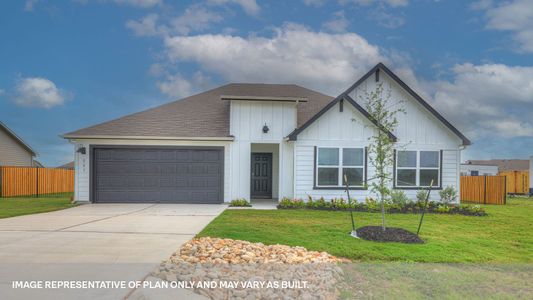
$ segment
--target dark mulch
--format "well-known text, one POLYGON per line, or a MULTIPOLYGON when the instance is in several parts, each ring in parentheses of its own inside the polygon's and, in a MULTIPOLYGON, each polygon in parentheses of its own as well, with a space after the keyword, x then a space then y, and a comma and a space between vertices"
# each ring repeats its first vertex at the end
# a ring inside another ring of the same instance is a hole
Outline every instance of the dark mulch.
POLYGON ((356 230, 359 237, 363 239, 368 240, 382 242, 389 242, 412 243, 425 243, 417 235, 411 232, 401 228, 387 228, 384 232, 381 226, 366 226, 360 228, 356 230))

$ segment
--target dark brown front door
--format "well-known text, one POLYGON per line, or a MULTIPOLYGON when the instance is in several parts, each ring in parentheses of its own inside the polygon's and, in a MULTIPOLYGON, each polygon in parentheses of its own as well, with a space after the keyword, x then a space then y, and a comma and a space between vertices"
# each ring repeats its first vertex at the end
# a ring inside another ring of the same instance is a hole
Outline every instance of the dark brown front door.
POLYGON ((251 198, 272 198, 272 153, 252 153, 251 162, 251 198))

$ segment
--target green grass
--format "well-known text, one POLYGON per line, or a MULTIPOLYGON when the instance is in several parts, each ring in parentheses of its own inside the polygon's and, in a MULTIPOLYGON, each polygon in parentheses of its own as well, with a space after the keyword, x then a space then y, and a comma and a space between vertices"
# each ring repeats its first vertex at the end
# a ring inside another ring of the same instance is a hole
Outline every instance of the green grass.
MULTIPOLYGON (((421 238, 427 242, 423 244, 381 243, 355 239, 347 235, 351 228, 348 212, 301 210, 226 210, 206 227, 199 235, 237 239, 268 244, 282 244, 305 247, 311 250, 326 251, 334 255, 358 261, 400 261, 423 262, 483 263, 533 263, 533 202, 533 198, 510 198, 505 206, 485 205, 484 207, 489 216, 482 217, 451 215, 426 214, 421 231, 421 238)), ((387 226, 404 228, 415 233, 420 216, 412 214, 386 214, 387 226)), ((380 213, 364 213, 356 212, 356 227, 380 224, 380 213)))
POLYGON ((56 197, 49 197, 51 196, 37 198, 31 197, 0 198, 0 218, 5 218, 23 215, 48 212, 72 207, 76 205, 70 203, 70 194, 67 196, 64 195, 56 197))

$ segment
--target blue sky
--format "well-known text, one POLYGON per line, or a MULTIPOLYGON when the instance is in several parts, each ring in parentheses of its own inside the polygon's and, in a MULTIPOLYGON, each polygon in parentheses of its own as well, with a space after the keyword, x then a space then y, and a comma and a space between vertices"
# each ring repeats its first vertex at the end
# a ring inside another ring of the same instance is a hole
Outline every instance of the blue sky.
POLYGON ((525 158, 533 154, 533 2, 529 0, 494 1, 398 0, 307 0, 281 1, 235 0, 173 1, 165 0, 83 0, 61 1, 30 0, 26 1, 3 1, 0 6, 0 119, 18 134, 39 153, 38 159, 48 166, 55 166, 72 160, 72 146, 58 136, 67 132, 151 107, 229 82, 258 82, 295 83, 332 95, 339 93, 379 61, 383 61, 470 138, 475 143, 463 153, 463 159, 525 158))

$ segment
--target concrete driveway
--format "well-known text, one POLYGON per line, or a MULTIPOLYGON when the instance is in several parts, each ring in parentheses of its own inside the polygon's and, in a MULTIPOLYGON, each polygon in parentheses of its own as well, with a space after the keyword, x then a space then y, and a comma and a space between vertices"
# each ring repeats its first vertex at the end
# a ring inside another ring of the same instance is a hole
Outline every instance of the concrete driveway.
MULTIPOLYGON (((166 259, 184 243, 200 231, 226 208, 226 205, 162 204, 87 204, 73 208, 47 213, 0 219, 0 266, 0 283, 3 290, 15 280, 51 280, 71 280, 75 277, 79 280, 92 280, 106 278, 110 280, 140 280, 162 261, 166 259)), ((113 299, 124 297, 123 290, 122 294, 113 292, 105 295, 90 295, 113 299)), ((21 290, 6 290, 9 296, 11 291, 17 299, 21 290)), ((21 296, 28 297, 33 296, 22 293, 21 296)), ((60 295, 52 294, 51 299, 60 295)), ((73 290, 64 290, 67 294, 73 290)), ((77 297, 79 295, 64 295, 77 297)))

